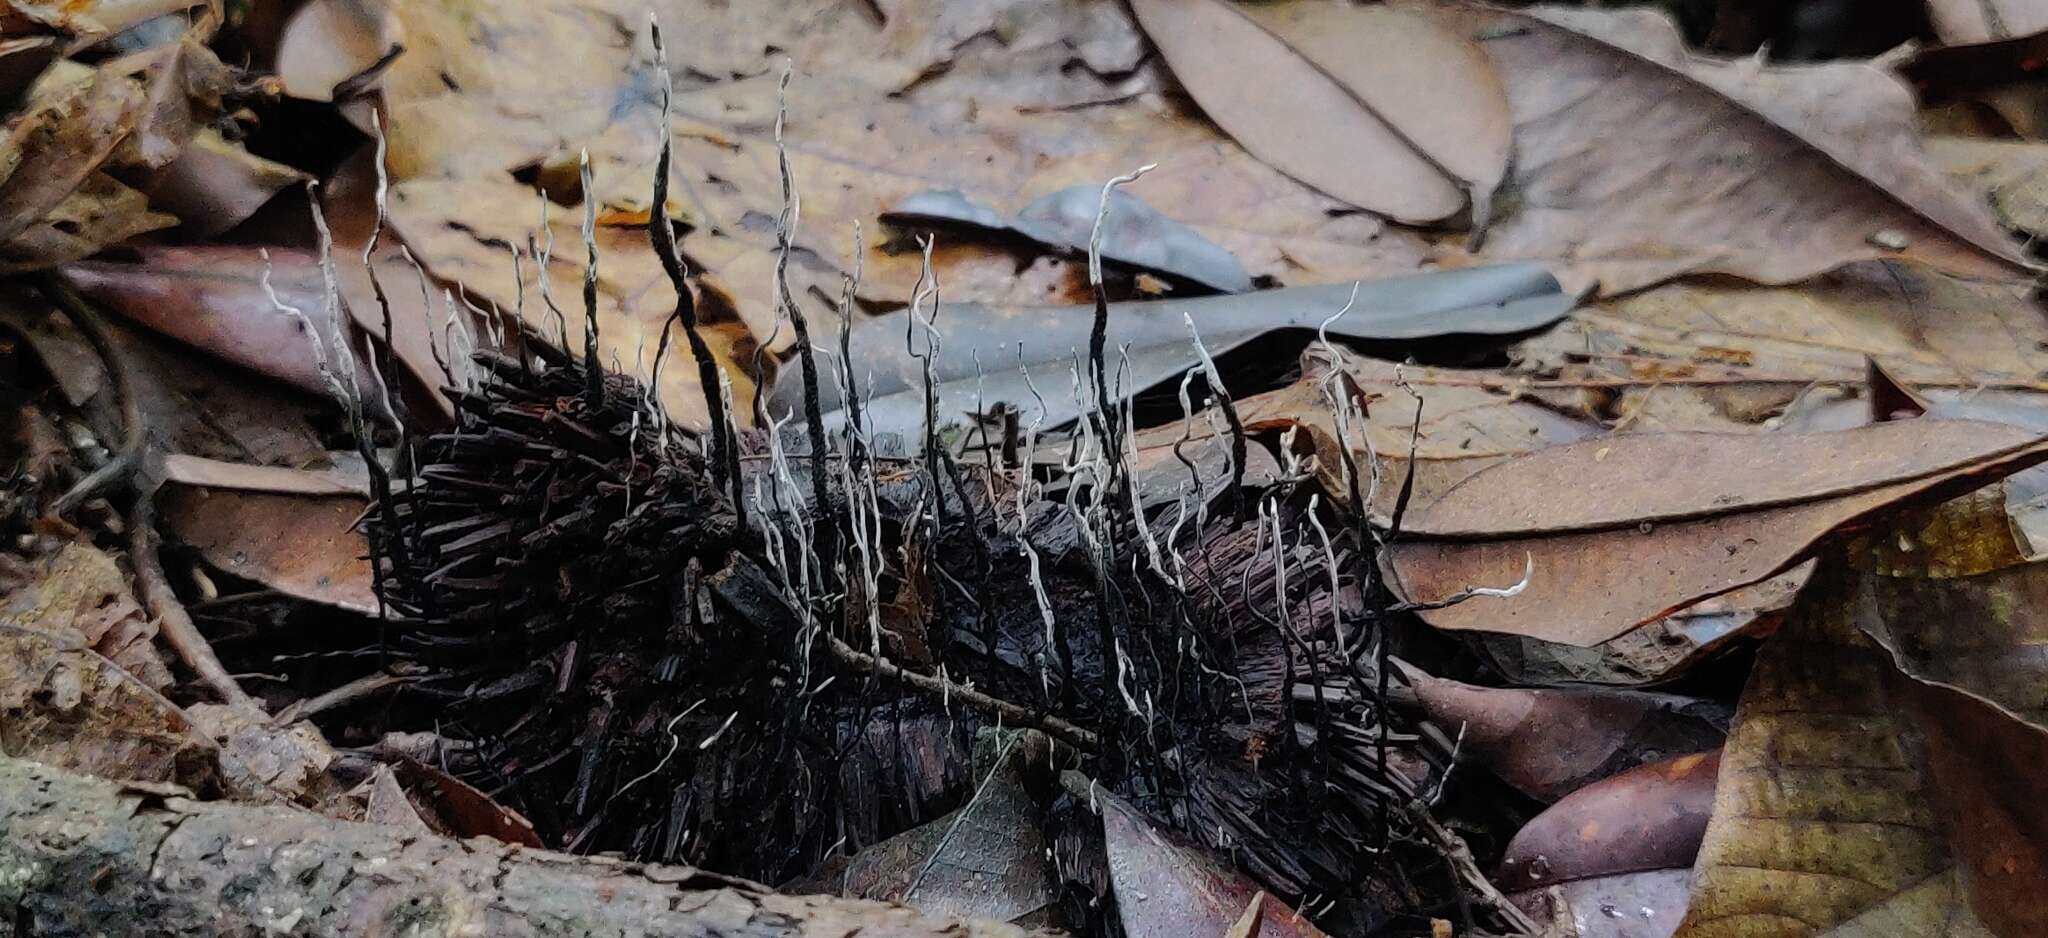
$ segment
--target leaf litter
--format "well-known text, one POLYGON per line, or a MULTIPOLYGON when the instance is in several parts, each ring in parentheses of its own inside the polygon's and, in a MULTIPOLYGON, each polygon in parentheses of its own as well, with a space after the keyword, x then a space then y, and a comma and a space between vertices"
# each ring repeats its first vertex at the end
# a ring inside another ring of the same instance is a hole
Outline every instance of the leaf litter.
MULTIPOLYGON (((17 289, 0 296, 0 387, 18 407, 5 486, 0 750, 91 771, 443 834, 697 864, 925 908, 1092 934, 2027 935, 2040 931, 2040 632, 2043 311, 2026 290, 2038 225, 2028 87, 1927 84, 1931 63, 2003 63, 2008 45, 1812 64, 1707 57, 1741 31, 1724 3, 1712 33, 1643 10, 1143 0, 733 6, 672 0, 651 11, 690 37, 657 54, 644 8, 599 1, 316 0, 297 9, 13 4, 0 86, 12 109, 0 165, 0 253, 25 288, 52 269, 86 298, 17 289), (841 753, 778 776, 776 725, 841 753), (2012 141, 1935 111, 1960 96, 2005 118, 2012 141), (975 731, 1033 754, 963 769, 975 731), (717 434, 701 377, 723 373, 734 393, 717 434), (264 124, 313 129, 317 155, 276 145, 264 124), (664 205, 650 195, 662 147, 674 149, 664 205), (785 660, 760 635, 815 641, 785 660), (451 616, 431 596, 489 597, 451 616)), ((2013 44, 2026 4, 1929 4, 1936 36, 2013 44)), ((1804 56, 1843 37, 1801 19, 1786 50, 1804 56)))

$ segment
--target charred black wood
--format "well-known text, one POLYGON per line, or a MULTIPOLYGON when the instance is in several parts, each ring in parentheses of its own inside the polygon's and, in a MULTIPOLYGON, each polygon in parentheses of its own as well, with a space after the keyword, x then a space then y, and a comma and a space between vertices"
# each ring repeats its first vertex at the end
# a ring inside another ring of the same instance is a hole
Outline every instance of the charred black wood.
POLYGON ((408 551, 382 556, 392 655, 413 669, 391 706, 392 730, 435 729, 465 745, 460 774, 529 816, 552 844, 577 852, 613 851, 777 882, 956 807, 967 795, 966 751, 976 729, 1017 716, 1118 741, 1114 759, 1088 752, 1083 770, 1167 823, 1227 853, 1279 895, 1317 902, 1331 917, 1376 922, 1398 903, 1382 871, 1399 853, 1373 853, 1377 832, 1426 789, 1430 768, 1410 736, 1381 734, 1390 720, 1358 666, 1357 623, 1371 617, 1357 543, 1319 541, 1307 531, 1304 499, 1284 490, 1261 493, 1261 513, 1222 509, 1237 493, 1207 493, 1218 511, 1195 517, 1199 497, 1134 511, 1129 497, 1089 502, 1097 486, 1065 487, 1060 503, 1030 501, 1019 531, 1015 476, 947 459, 937 480, 918 462, 863 455, 852 475, 841 451, 790 457, 762 434, 730 436, 732 452, 684 432, 652 432, 638 384, 555 356, 532 363, 485 357, 487 380, 459 398, 457 427, 420 442, 417 479, 369 520, 408 551), (854 530, 878 532, 869 556, 887 560, 869 586, 852 553, 854 530), (874 518, 840 519, 833 537, 818 516, 868 502, 874 518), (739 472, 738 485, 722 487, 707 452, 739 472), (754 502, 744 522, 730 497, 736 489, 754 502))

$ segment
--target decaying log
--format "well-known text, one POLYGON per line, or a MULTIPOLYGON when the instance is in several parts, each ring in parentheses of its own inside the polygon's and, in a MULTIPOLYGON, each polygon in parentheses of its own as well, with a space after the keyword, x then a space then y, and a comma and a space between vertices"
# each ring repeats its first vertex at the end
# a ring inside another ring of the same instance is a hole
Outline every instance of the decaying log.
POLYGON ((102 935, 201 936, 284 934, 303 936, 466 936, 711 935, 751 938, 865 935, 1025 938, 1029 933, 1005 924, 930 917, 897 905, 848 899, 777 895, 755 884, 681 867, 643 865, 519 848, 488 840, 457 841, 416 835, 401 828, 332 820, 289 809, 192 800, 156 787, 139 787, 65 772, 35 762, 0 757, 0 938, 102 935))

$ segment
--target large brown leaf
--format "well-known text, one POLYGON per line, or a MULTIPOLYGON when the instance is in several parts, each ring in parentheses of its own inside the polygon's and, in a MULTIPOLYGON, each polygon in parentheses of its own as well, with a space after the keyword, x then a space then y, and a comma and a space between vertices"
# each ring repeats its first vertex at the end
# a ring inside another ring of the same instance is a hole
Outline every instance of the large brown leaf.
POLYGON ((1916 147, 1910 94, 1895 78, 1859 63, 1774 69, 1752 62, 1718 62, 1689 57, 1673 24, 1655 12, 1541 9, 1527 13, 1439 7, 1478 39, 1502 72, 1515 122, 1513 170, 1503 192, 1501 217, 1484 242, 1485 255, 1548 259, 1569 284, 1597 282, 1610 295, 1692 272, 1723 272, 1766 283, 1789 283, 1855 261, 1899 256, 1971 276, 2014 279, 2026 263, 1985 212, 1928 165, 1916 147))
MULTIPOLYGON (((1446 517, 1473 520, 1439 527, 1429 505, 1417 512, 1418 528, 1487 536, 1474 504, 1488 498, 1562 507, 1574 502, 1569 493, 1600 492, 1605 498, 1581 502, 1585 516, 1502 504, 1491 540, 1415 540, 1393 546, 1389 563, 1404 594, 1416 601, 1438 600, 1475 586, 1503 587, 1529 579, 1515 596, 1485 596, 1421 614, 1439 628, 1506 632, 1573 644, 1599 643, 1704 598, 1754 583, 1792 567, 1834 530, 1897 504, 1966 489, 2048 459, 2048 447, 2024 429, 1956 420, 1944 432, 1955 448, 1901 477, 1880 471, 1867 477, 1830 479, 1806 497, 1789 488, 1773 490, 1763 480, 1832 456, 1845 438, 1801 433, 1810 449, 1781 449, 1782 460, 1728 467, 1741 478, 1758 480, 1760 499, 1735 486, 1694 474, 1678 484, 1679 492, 1634 488, 1645 480, 1629 453, 1665 452, 1682 461, 1700 458, 1697 452, 1670 451, 1670 438, 1624 436, 1574 445, 1578 458, 1562 476, 1520 475, 1512 462, 1474 476, 1450 496, 1474 501, 1446 517), (1717 511, 1712 499, 1724 496, 1759 508, 1717 511), (1599 528, 1583 523, 1596 518, 1612 526, 1599 528)), ((1728 448, 1755 437, 1699 435, 1728 448)), ((1913 449, 1910 435, 1885 444, 1913 449)), ((1899 455, 1893 450, 1871 462, 1874 468, 1899 455)), ((1540 460, 1556 470, 1558 450, 1540 460)))
POLYGON ((1181 83, 1211 117, 1248 151, 1292 176, 1355 205, 1404 221, 1427 222, 1447 217, 1465 207, 1468 189, 1482 208, 1501 179, 1508 163, 1510 123, 1500 77, 1474 44, 1421 16, 1383 7, 1361 7, 1315 0, 1247 7, 1222 0, 1138 0, 1132 5, 1149 38, 1162 52, 1181 83))
MULTIPOLYGON (((335 326, 326 313, 317 255, 307 251, 282 249, 267 251, 239 246, 167 247, 141 247, 139 263, 123 260, 86 260, 64 266, 66 278, 88 297, 143 326, 323 398, 332 393, 319 356, 335 357, 331 347, 335 326), (278 299, 303 313, 304 321, 277 307, 262 286, 266 274, 278 299)), ((407 271, 407 280, 389 290, 397 302, 396 315, 425 322, 420 292, 407 271)), ((354 381, 367 391, 378 386, 360 347, 354 381)))
POLYGON ((2001 492, 1988 489, 1895 520, 1884 530, 1856 540, 1849 555, 1859 574, 1844 601, 1858 628, 1891 653, 1897 666, 1911 677, 1976 697, 2005 713, 2048 733, 2048 563, 2026 561, 2018 547, 2001 492))
POLYGON ((1477 475, 1409 516, 1403 530, 1427 537, 1464 538, 1563 533, 1680 520, 1784 506, 1852 494, 1949 470, 2030 443, 2037 434, 2024 429, 1971 420, 1925 420, 1884 423, 1829 433, 1628 435, 1590 440, 1540 450, 1477 475), (1545 493, 1541 500, 1522 497, 1528 491, 1545 493))
POLYGON ((1695 891, 1683 938, 1805 938, 1809 936, 2018 936, 2048 933, 2048 852, 2048 805, 2039 797, 2048 756, 2048 735, 1962 693, 1908 679, 1855 625, 1855 575, 1839 557, 1824 563, 1789 624, 1760 654, 1724 754, 1715 807, 1695 871, 1695 891))
POLYGON ((1676 679, 1695 666, 1734 646, 1743 636, 1761 636, 1774 630, 1811 571, 1811 561, 1768 580, 1694 603, 1659 620, 1587 648, 1510 634, 1479 632, 1466 635, 1496 672, 1516 685, 1647 685, 1676 679))
POLYGON ((1481 370, 1401 367, 1371 358, 1346 357, 1337 391, 1362 403, 1362 414, 1340 431, 1330 401, 1332 363, 1318 350, 1303 356, 1305 377, 1286 388, 1242 400, 1236 405, 1249 427, 1294 426, 1307 434, 1318 456, 1316 468, 1326 490, 1342 502, 1351 496, 1341 453, 1348 447, 1358 472, 1369 476, 1377 456, 1380 482, 1376 490, 1363 478, 1359 485, 1377 519, 1390 517, 1403 483, 1412 476, 1414 504, 1430 503, 1478 471, 1532 451, 1584 439, 1601 431, 1596 423, 1554 410, 1528 395, 1513 376, 1481 370))

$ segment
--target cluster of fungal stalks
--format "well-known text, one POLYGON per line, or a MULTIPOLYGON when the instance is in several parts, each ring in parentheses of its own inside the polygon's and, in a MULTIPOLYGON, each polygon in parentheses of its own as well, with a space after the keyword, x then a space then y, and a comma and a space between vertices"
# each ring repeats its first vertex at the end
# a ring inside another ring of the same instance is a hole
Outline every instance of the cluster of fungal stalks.
MULTIPOLYGON (((649 388, 598 361, 593 213, 579 360, 549 290, 541 293, 559 328, 551 344, 528 335, 447 363, 456 426, 424 438, 403 435, 398 469, 379 474, 369 527, 384 611, 378 654, 406 679, 385 713, 392 729, 431 729, 451 743, 447 766, 527 816, 559 848, 682 863, 776 883, 958 806, 969 792, 964 756, 980 727, 1038 728, 1091 779, 1208 846, 1317 916, 1367 923, 1416 899, 1395 868, 1421 802, 1440 786, 1449 743, 1397 732, 1386 708, 1388 635, 1371 530, 1330 510, 1307 467, 1284 446, 1285 479, 1254 491, 1243 483, 1249 442, 1212 361, 1182 382, 1183 430, 1171 471, 1141 486, 1131 405, 1117 387, 1098 252, 1089 257, 1097 298, 1094 339, 1067 390, 1089 406, 1070 433, 1013 418, 1006 443, 944 441, 928 381, 925 438, 910 452, 885 452, 863 427, 858 364, 844 354, 858 276, 843 291, 838 355, 818 339, 783 281, 779 315, 793 330, 807 413, 773 413, 755 401, 753 430, 742 430, 730 385, 697 329, 693 288, 664 208, 671 155, 663 144, 648 231, 679 297, 653 364, 660 374, 679 330, 712 414, 708 433, 675 429, 649 388), (829 380, 853 406, 831 425, 818 410, 818 387, 829 380), (1227 481, 1197 471, 1199 448, 1223 450, 1227 481)), ((929 361, 945 335, 926 243, 927 273, 905 317, 912 348, 929 361)), ((362 440, 365 396, 387 409, 396 394, 336 378, 362 440)), ((1343 457, 1350 504, 1369 504, 1375 477, 1343 457)), ((1346 434, 1360 404, 1334 379, 1329 396, 1346 434)), ((784 256, 799 208, 785 157, 784 256)))

